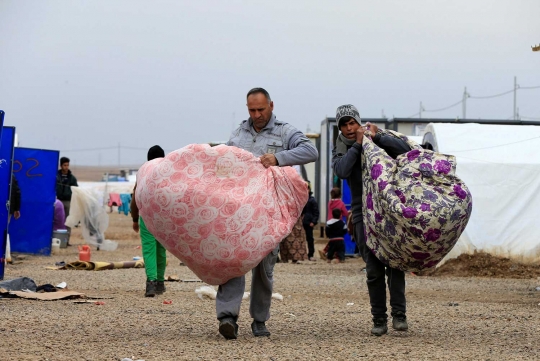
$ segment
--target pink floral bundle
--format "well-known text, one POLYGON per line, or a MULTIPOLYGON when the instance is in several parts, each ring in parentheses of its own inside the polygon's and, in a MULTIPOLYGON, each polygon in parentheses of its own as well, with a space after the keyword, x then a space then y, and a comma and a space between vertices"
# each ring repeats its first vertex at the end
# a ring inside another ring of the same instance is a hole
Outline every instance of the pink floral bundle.
POLYGON ((308 197, 307 185, 292 167, 275 167, 265 168, 255 156, 245 150, 223 145, 212 147, 208 145, 194 144, 173 152, 162 158, 145 163, 137 173, 137 188, 135 196, 140 214, 149 230, 164 247, 183 262, 204 282, 214 285, 222 284, 230 279, 244 274, 253 268, 288 235, 299 217, 308 197))

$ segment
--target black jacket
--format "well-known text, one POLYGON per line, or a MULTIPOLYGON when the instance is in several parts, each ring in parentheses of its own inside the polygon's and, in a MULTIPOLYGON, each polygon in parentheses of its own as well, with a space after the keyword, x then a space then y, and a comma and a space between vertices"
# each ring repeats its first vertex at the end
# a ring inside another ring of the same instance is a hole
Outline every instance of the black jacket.
POLYGON ((73 175, 69 169, 68 172, 67 177, 62 177, 62 173, 61 170, 58 170, 56 178, 56 194, 58 199, 62 201, 71 201, 72 192, 70 186, 78 186, 77 179, 73 175))
POLYGON ((309 226, 312 222, 314 225, 318 223, 319 215, 319 208, 317 203, 314 197, 310 193, 308 201, 305 206, 302 212, 303 218, 303 226, 309 226))
POLYGON ((10 206, 9 211, 12 216, 16 211, 20 211, 21 201, 21 195, 20 188, 18 184, 18 182, 13 174, 12 175, 11 189, 10 198, 10 206))
MULTIPOLYGON (((362 146, 355 142, 351 147, 347 147, 347 151, 345 154, 337 153, 335 146, 332 152, 332 167, 335 174, 342 179, 346 179, 350 188, 352 197, 351 206, 351 211, 353 215, 353 224, 362 222, 362 179, 361 158, 362 146)), ((373 139, 375 144, 386 151, 388 155, 395 159, 399 155, 403 154, 411 150, 406 142, 391 136, 378 133, 373 139)))
POLYGON ((347 227, 345 223, 341 220, 336 219, 332 219, 327 222, 327 224, 325 228, 325 232, 327 236, 329 239, 338 238, 343 238, 347 232, 347 227))

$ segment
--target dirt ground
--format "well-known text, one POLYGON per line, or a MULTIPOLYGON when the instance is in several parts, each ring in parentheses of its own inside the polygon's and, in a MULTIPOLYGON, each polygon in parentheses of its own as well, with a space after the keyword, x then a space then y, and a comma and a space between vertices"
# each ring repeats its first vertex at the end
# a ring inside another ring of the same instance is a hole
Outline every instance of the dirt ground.
MULTIPOLYGON (((29 256, 6 268, 5 280, 25 276, 34 279, 37 284, 57 284, 65 280, 69 289, 82 292, 89 296, 107 297, 102 306, 91 303, 77 304, 74 300, 46 301, 6 298, 0 299, 0 340, 1 360, 120 360, 127 357, 136 360, 370 360, 540 360, 540 290, 539 267, 523 268, 507 260, 493 259, 486 255, 468 256, 449 262, 436 272, 422 276, 407 274, 407 291, 409 332, 401 333, 391 330, 388 335, 377 337, 370 336, 371 320, 363 261, 354 257, 341 264, 329 264, 321 261, 298 264, 277 264, 275 270, 275 291, 284 296, 283 301, 273 301, 271 319, 266 323, 272 334, 269 338, 256 338, 251 335, 248 302, 244 301, 239 322, 240 327, 238 340, 227 341, 218 334, 213 300, 200 300, 194 291, 203 283, 167 282, 166 294, 153 298, 144 298, 144 269, 128 269, 101 271, 45 270, 59 261, 75 261, 78 257, 77 245, 83 243, 79 229, 74 229, 72 240, 74 246, 59 250, 60 254, 49 257, 29 256)), ((107 238, 120 241, 118 249, 112 252, 92 250, 92 261, 126 261, 141 255, 138 237, 130 229, 130 217, 112 213, 107 238)), ((166 275, 177 275, 182 279, 194 279, 195 275, 170 254, 166 275)))
POLYGON ((425 271, 419 274, 423 276, 436 276, 479 277, 506 278, 529 279, 540 277, 540 264, 533 265, 520 263, 507 258, 495 257, 487 253, 479 252, 472 255, 463 254, 456 259, 450 260, 440 267, 425 271))

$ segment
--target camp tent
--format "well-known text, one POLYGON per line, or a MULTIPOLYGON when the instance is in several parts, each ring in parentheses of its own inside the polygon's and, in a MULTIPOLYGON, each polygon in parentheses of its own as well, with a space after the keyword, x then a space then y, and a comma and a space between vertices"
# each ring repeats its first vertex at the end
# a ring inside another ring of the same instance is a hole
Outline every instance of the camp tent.
POLYGON ((426 127, 423 143, 430 142, 437 152, 455 155, 457 159, 457 175, 468 185, 473 197, 473 211, 468 225, 455 247, 443 261, 454 258, 463 253, 471 253, 475 250, 483 251, 493 255, 512 258, 527 263, 540 262, 540 126, 526 125, 448 124, 431 124, 426 127))

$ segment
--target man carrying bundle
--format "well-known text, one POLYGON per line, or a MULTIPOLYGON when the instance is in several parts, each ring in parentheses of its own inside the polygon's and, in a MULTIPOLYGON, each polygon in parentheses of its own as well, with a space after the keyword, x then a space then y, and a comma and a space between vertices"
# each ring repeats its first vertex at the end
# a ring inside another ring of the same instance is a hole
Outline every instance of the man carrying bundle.
POLYGON ((361 164, 362 144, 365 132, 369 131, 375 144, 386 151, 388 155, 394 158, 411 150, 405 141, 382 134, 377 133, 378 127, 373 124, 367 123, 366 128, 362 127, 359 112, 353 105, 344 105, 337 108, 336 119, 340 132, 333 150, 332 167, 335 174, 342 179, 346 179, 350 187, 352 196, 351 208, 353 220, 354 238, 366 265, 367 283, 374 326, 370 332, 377 337, 387 333, 386 279, 385 274, 388 278, 388 285, 390 296, 391 314, 393 318, 392 323, 394 329, 400 331, 408 330, 406 315, 405 280, 404 272, 387 266, 378 259, 366 244, 365 238, 362 207, 363 202, 362 169, 361 164))
MULTIPOLYGON (((263 167, 301 165, 316 161, 318 154, 316 149, 305 135, 291 125, 277 120, 273 112, 273 103, 268 92, 262 88, 254 88, 247 93, 247 105, 250 118, 241 123, 239 127, 233 132, 227 144, 246 150, 259 157, 263 167)), ((279 249, 279 245, 252 270, 252 281, 250 297, 250 314, 253 319, 251 327, 254 336, 271 336, 266 327, 265 323, 270 317, 270 309, 273 286, 273 271, 279 249)), ((237 321, 245 288, 245 276, 234 278, 219 286, 216 299, 216 311, 219 322, 219 332, 227 339, 237 339, 238 329, 237 321)))

